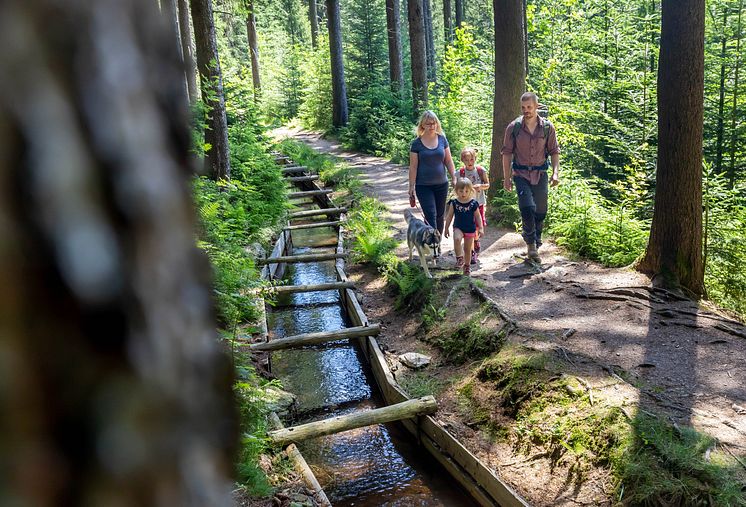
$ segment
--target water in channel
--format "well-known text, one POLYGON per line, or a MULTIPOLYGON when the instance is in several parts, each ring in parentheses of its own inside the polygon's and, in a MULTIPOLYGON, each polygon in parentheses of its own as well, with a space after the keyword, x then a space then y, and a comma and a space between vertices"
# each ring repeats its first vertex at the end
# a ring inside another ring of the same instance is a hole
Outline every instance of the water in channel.
MULTIPOLYGON (((404 428, 395 424, 376 425, 306 441, 300 446, 302 453, 314 470, 334 506, 442 506, 453 507, 474 505, 474 503, 424 449, 419 448, 404 428)), ((376 385, 360 351, 346 340, 306 348, 275 352, 272 356, 272 372, 281 379, 285 389, 298 395, 298 419, 293 424, 384 406, 376 385)), ((268 315, 269 325, 275 338, 297 334, 343 329, 349 325, 337 291, 292 294, 283 297, 268 315)), ((310 284, 336 281, 335 262, 326 262, 288 265, 284 278, 290 285, 310 284)), ((312 244, 318 244, 319 228, 310 234, 306 231, 293 231, 294 254, 330 251, 334 248, 310 248, 304 245, 304 237, 314 238, 312 244)), ((337 233, 329 228, 329 235, 337 233)))

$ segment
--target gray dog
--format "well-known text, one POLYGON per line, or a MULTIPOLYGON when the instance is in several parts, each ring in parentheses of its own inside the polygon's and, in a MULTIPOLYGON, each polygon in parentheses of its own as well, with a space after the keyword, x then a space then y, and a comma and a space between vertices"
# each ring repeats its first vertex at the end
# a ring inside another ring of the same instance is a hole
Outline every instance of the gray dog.
POLYGON ((407 240, 409 252, 409 260, 412 261, 412 252, 416 246, 419 256, 420 262, 425 273, 428 278, 432 278, 427 266, 427 255, 433 256, 433 265, 435 265, 435 260, 439 255, 441 236, 440 232, 413 215, 412 211, 408 209, 404 212, 406 221, 408 225, 407 234, 407 240))

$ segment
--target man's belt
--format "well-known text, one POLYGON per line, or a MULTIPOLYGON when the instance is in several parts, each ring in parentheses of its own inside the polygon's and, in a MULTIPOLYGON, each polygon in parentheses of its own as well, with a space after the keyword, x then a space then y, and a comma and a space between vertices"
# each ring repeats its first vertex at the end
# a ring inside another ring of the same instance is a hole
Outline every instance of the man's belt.
POLYGON ((529 170, 527 171, 536 170, 540 170, 538 171, 547 170, 549 166, 549 165, 547 161, 545 161, 542 165, 536 166, 530 166, 520 165, 514 162, 512 166, 514 170, 529 170))

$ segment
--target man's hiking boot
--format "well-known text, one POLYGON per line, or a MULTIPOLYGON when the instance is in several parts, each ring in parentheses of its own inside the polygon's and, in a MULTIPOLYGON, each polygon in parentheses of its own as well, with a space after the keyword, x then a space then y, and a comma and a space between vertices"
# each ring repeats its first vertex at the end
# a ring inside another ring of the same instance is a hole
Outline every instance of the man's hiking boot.
POLYGON ((535 243, 527 243, 527 255, 528 259, 534 262, 540 263, 541 262, 536 245, 535 243))

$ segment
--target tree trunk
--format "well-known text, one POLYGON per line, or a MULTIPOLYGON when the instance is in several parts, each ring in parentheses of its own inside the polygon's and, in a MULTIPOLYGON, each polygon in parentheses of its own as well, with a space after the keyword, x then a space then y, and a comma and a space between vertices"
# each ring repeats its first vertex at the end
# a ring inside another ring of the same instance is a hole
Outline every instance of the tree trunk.
POLYGON ((317 437, 338 433, 362 427, 407 419, 413 419, 420 415, 432 414, 437 411, 437 402, 431 394, 417 399, 411 399, 392 405, 370 410, 359 411, 347 414, 332 417, 324 420, 307 423, 298 426, 269 431, 268 438, 276 445, 284 446, 293 443, 317 437))
POLYGON ((261 93, 261 84, 259 66, 258 46, 256 29, 255 8, 253 0, 248 0, 248 13, 246 22, 247 24, 247 36, 250 54, 251 63, 252 79, 255 101, 259 100, 261 93))
POLYGON ((446 48, 453 40, 452 12, 451 0, 443 0, 444 27, 444 39, 446 48))
POLYGON ((499 188, 502 188, 503 175, 501 150, 506 127, 520 112, 520 98, 525 89, 526 71, 525 66, 523 20, 523 0, 493 0, 495 31, 495 92, 493 106, 493 125, 490 167, 490 180, 494 182, 488 191, 490 197, 494 196, 499 188))
POLYGON ((197 63, 200 75, 200 82, 203 101, 207 110, 207 122, 205 130, 205 142, 208 146, 205 153, 205 163, 206 169, 215 180, 222 179, 230 179, 230 166, 226 116, 222 78, 219 60, 212 10, 212 0, 190 0, 192 19, 194 26, 197 63))
POLYGON ((741 33, 742 25, 741 25, 743 9, 743 0, 739 0, 738 11, 736 35, 736 43, 735 60, 733 94, 732 105, 731 128, 730 155, 730 161, 728 173, 729 175, 729 184, 730 188, 734 188, 736 177, 736 172, 735 163, 737 152, 737 128, 738 111, 737 106, 739 86, 740 54, 741 33))
MULTIPOLYGON (((181 46, 178 11, 176 0, 161 0, 161 9, 162 13, 166 18, 168 22, 171 26, 173 31, 173 36, 178 53, 182 56, 183 52, 181 46)), ((188 83, 185 76, 183 84, 186 97, 189 97, 188 83)))
POLYGON ((662 0, 661 39, 658 78, 658 163, 656 185, 655 206, 648 246, 644 257, 637 268, 655 276, 661 275, 658 281, 669 287, 683 287, 696 296, 704 294, 702 251, 702 150, 704 74, 704 0, 662 0))
POLYGON ((434 82, 436 78, 436 63, 434 42, 433 38, 432 19, 430 0, 423 0, 423 15, 425 34, 426 53, 427 73, 428 81, 434 82))
POLYGON ((408 6, 408 13, 412 83, 413 107, 413 112, 417 114, 427 107, 428 99, 425 46, 425 34, 423 12, 423 0, 407 0, 408 6))
POLYGON ((209 264, 194 245, 195 223, 190 192, 189 117, 180 62, 172 37, 152 0, 85 1, 81 0, 7 0, 0 5, 0 45, 14 50, 0 52, 0 233, 0 357, 0 446, 3 456, 0 505, 56 506, 61 505, 228 505, 231 500, 233 458, 238 435, 232 403, 230 364, 218 345, 211 305, 209 264))
POLYGON ((723 20, 721 36, 721 49, 720 58, 721 62, 720 69, 719 95, 718 108, 718 117, 716 135, 716 151, 715 174, 721 174, 722 170, 724 131, 724 117, 725 95, 726 61, 727 51, 727 37, 726 32, 729 8, 726 4, 723 8, 723 20))
POLYGON ((401 45, 400 22, 400 13, 399 0, 386 0, 387 29, 390 78, 391 86, 392 90, 397 93, 401 92, 403 80, 402 50, 401 45))
POLYGON ((464 0, 455 0, 455 18, 456 28, 461 28, 464 21, 464 0))
POLYGON ((190 104, 194 104, 199 98, 199 93, 196 80, 196 68, 195 57, 192 45, 192 32, 191 28, 189 8, 186 0, 178 0, 178 5, 179 23, 181 42, 182 56, 185 68, 186 80, 190 104))
POLYGON ((527 0, 523 0, 522 11, 523 40, 524 53, 524 57, 525 73, 527 77, 530 73, 529 60, 528 36, 527 34, 527 0))
POLYGON ((309 20, 311 28, 312 48, 316 49, 318 45, 318 37, 319 25, 318 20, 317 5, 316 0, 309 0, 309 20))
POLYGON ((327 12, 327 21, 329 36, 332 82, 332 92, 333 96, 332 109, 332 122, 334 127, 341 127, 346 125, 348 121, 348 108, 345 82, 340 17, 340 11, 339 0, 326 0, 327 12))

